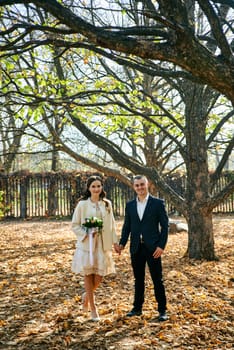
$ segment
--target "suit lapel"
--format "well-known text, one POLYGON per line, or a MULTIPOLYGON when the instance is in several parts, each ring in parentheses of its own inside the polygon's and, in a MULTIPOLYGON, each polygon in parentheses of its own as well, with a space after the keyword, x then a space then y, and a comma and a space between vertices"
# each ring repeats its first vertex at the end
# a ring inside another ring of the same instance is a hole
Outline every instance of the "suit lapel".
POLYGON ((133 199, 132 208, 132 209, 137 219, 140 221, 140 220, 137 209, 137 199, 135 199, 134 201, 133 199))
POLYGON ((150 195, 149 197, 144 211, 143 216, 141 221, 143 221, 145 217, 146 217, 148 212, 150 209, 152 202, 152 198, 150 195))

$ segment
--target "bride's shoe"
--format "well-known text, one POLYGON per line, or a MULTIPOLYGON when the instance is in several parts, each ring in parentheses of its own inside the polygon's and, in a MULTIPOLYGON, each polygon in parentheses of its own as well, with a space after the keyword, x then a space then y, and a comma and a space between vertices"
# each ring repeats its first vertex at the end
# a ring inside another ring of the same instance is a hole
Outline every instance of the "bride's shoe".
POLYGON ((88 312, 88 305, 86 301, 86 293, 85 291, 82 295, 81 302, 82 300, 82 308, 84 312, 88 312))
POLYGON ((91 320, 95 322, 96 322, 100 321, 100 317, 99 316, 97 310, 93 310, 92 312, 91 310, 91 320))

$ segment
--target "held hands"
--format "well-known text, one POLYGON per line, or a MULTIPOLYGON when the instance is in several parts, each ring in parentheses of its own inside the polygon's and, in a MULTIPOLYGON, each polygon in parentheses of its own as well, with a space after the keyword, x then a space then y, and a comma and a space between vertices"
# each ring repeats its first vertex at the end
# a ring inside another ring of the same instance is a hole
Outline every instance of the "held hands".
POLYGON ((164 250, 162 248, 158 247, 157 247, 153 254, 153 256, 156 260, 158 258, 163 254, 164 250))
POLYGON ((120 256, 121 252, 124 248, 123 246, 118 244, 119 243, 115 243, 114 246, 115 252, 119 254, 120 256))
MULTIPOLYGON (((163 255, 164 250, 162 248, 158 247, 157 247, 153 254, 153 257, 156 259, 160 257, 161 257, 162 253, 163 255)), ((114 246, 115 252, 120 255, 122 250, 125 248, 123 246, 118 244, 119 243, 115 243, 114 246)))

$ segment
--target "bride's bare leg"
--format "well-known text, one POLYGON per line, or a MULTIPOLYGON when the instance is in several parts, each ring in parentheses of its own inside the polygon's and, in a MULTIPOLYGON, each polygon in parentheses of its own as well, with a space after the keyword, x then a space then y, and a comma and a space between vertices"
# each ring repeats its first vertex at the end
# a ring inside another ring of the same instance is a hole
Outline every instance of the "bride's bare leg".
POLYGON ((84 281, 86 293, 86 300, 87 304, 89 303, 92 310, 92 306, 94 302, 93 287, 93 276, 92 274, 90 275, 85 275, 84 277, 84 281))
POLYGON ((93 275, 86 275, 84 281, 85 283, 86 297, 90 306, 91 312, 91 316, 93 320, 98 320, 99 318, 95 303, 94 294, 94 290, 97 288, 101 281, 101 276, 92 274, 93 275), (96 277, 97 276, 99 277, 96 277))
POLYGON ((95 273, 93 281, 93 285, 94 291, 96 290, 102 281, 103 277, 99 275, 96 275, 95 273))

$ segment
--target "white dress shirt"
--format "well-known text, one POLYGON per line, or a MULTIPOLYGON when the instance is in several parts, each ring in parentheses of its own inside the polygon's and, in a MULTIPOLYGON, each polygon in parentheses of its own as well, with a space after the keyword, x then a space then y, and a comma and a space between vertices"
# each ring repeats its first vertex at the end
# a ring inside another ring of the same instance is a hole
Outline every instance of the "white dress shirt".
POLYGON ((149 194, 147 194, 147 195, 143 201, 140 201, 137 196, 136 202, 137 200, 137 209, 138 215, 141 221, 143 217, 143 216, 146 206, 149 196, 149 194))

